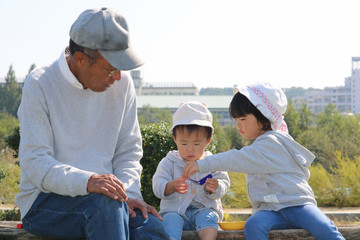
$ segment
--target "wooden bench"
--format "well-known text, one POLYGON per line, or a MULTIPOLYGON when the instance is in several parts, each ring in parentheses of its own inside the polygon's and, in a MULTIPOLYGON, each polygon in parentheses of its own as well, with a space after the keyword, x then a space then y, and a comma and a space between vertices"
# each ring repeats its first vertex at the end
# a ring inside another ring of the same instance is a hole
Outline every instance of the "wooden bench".
MULTIPOLYGON (((0 240, 58 240, 58 239, 46 237, 36 236, 28 233, 22 229, 16 229, 16 224, 19 222, 9 222, 3 221, 0 225, 0 240)), ((307 231, 303 230, 295 229, 289 230, 281 230, 271 231, 269 234, 269 240, 311 240, 315 239, 307 231)), ((360 239, 360 226, 349 226, 347 227, 339 227, 339 231, 343 234, 344 238, 348 240, 356 240, 360 239)), ((225 231, 219 230, 218 240, 240 240, 245 239, 244 232, 242 231, 225 231)), ((194 231, 184 231, 182 240, 198 240, 197 233, 194 231)))

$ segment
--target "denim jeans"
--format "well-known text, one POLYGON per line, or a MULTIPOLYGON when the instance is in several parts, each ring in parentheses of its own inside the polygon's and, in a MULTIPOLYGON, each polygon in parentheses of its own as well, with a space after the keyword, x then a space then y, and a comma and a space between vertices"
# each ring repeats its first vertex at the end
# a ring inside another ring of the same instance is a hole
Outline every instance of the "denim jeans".
POLYGON ((136 217, 129 218, 127 204, 112 199, 102 194, 93 193, 85 196, 79 196, 75 197, 63 196, 51 193, 40 193, 29 211, 22 220, 23 224, 25 230, 33 234, 58 238, 73 239, 102 240, 149 239, 154 239, 159 240, 168 239, 168 236, 164 229, 162 222, 157 218, 150 214, 148 219, 143 218, 141 211, 136 211, 136 217))
POLYGON ((199 209, 191 206, 187 208, 185 213, 187 220, 179 214, 175 212, 169 212, 164 214, 163 218, 164 226, 166 230, 169 234, 171 240, 181 240, 183 230, 194 230, 199 231, 206 228, 214 228, 218 229, 218 225, 217 223, 218 219, 218 215, 215 210, 209 209, 203 208, 205 209, 199 209))
POLYGON ((338 239, 344 240, 341 234, 331 220, 317 207, 313 205, 304 205, 302 206, 290 207, 282 209, 278 211, 268 211, 262 210, 256 213, 248 219, 245 225, 245 235, 247 240, 264 240, 268 239, 268 234, 270 230, 293 229, 304 229, 311 233, 316 240, 333 240, 338 239))

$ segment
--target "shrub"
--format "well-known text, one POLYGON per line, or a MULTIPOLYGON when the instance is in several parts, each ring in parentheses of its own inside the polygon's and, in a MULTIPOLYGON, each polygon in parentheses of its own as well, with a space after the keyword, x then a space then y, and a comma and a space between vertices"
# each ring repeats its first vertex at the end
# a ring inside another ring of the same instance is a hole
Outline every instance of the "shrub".
POLYGON ((141 188, 142 194, 146 203, 155 207, 158 208, 160 201, 153 193, 152 188, 152 176, 154 175, 157 166, 161 159, 165 157, 168 152, 177 148, 172 138, 172 134, 169 132, 170 126, 164 122, 160 122, 141 126, 141 131, 143 142, 143 158, 141 159, 141 163, 143 167, 143 170, 141 178, 141 188))
POLYGON ((351 159, 347 157, 342 157, 339 152, 337 154, 336 169, 333 169, 335 175, 337 180, 337 189, 340 189, 344 196, 343 197, 346 201, 344 206, 360 206, 360 173, 359 175, 360 169, 360 157, 356 157, 355 159, 351 159))
POLYGON ((309 167, 309 168, 311 175, 309 180, 309 184, 312 188, 316 199, 319 206, 334 206, 333 204, 335 203, 334 199, 337 198, 338 194, 334 195, 333 194, 333 189, 335 189, 335 185, 331 175, 330 175, 324 167, 320 164, 314 164, 313 166, 309 167))
MULTIPOLYGON (((141 189, 143 197, 145 202, 159 209, 159 205, 160 201, 153 193, 152 186, 152 178, 155 172, 159 162, 166 156, 169 151, 176 149, 176 145, 173 140, 172 134, 170 131, 170 123, 160 122, 141 126, 141 131, 143 143, 143 158, 141 159, 141 163, 143 167, 143 172, 141 178, 141 189)), ((216 145, 216 137, 214 136, 207 149, 213 153, 215 153, 216 145)))
POLYGON ((0 166, 0 184, 3 180, 4 179, 8 176, 9 176, 9 172, 8 171, 4 166, 0 166))
POLYGON ((19 125, 19 123, 18 119, 14 117, 7 113, 4 113, 0 111, 0 150, 4 149, 6 147, 6 143, 4 142, 5 138, 9 133, 9 132, 17 126, 19 125))
POLYGON ((342 157, 340 153, 336 151, 336 162, 330 174, 320 163, 309 168, 311 172, 311 177, 309 181, 310 186, 312 187, 319 206, 326 207, 355 207, 360 206, 360 157, 353 159, 346 157, 342 157))
MULTIPOLYGON (((4 139, 6 143, 10 148, 14 150, 14 157, 17 158, 18 156, 19 151, 20 135, 20 131, 19 126, 18 126, 14 128, 9 135, 4 138, 4 139)), ((15 163, 19 164, 18 162, 15 163)))
POLYGON ((0 210, 0 221, 20 221, 20 213, 19 209, 15 208, 11 210, 0 210))
POLYGON ((14 202, 15 196, 20 192, 19 188, 20 176, 20 167, 17 165, 12 163, 7 165, 7 171, 8 173, 6 179, 5 177, 1 183, 0 181, 0 203, 7 204, 13 204, 14 202))

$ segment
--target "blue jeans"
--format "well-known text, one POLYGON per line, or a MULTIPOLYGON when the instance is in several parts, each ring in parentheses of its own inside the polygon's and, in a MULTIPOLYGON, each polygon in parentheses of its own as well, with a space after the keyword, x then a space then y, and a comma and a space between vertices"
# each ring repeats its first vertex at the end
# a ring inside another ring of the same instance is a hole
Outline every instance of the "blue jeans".
POLYGON ((276 211, 268 211, 262 210, 256 213, 248 219, 245 225, 245 235, 247 240, 264 240, 268 239, 268 234, 270 230, 293 229, 304 229, 311 233, 316 240, 330 240, 339 239, 344 240, 341 234, 331 220, 317 207, 313 205, 303 205, 305 206, 288 207, 275 212, 276 211))
POLYGON ((163 220, 164 226, 169 235, 171 240, 181 240, 183 230, 194 230, 199 231, 206 228, 214 228, 218 229, 218 225, 217 223, 218 219, 218 215, 215 210, 209 209, 199 209, 191 206, 187 208, 185 213, 186 219, 177 213, 175 212, 169 212, 163 215, 163 220))
POLYGON ((143 218, 141 211, 136 211, 136 217, 129 218, 127 204, 112 199, 102 194, 93 193, 85 196, 79 196, 75 197, 63 196, 51 193, 40 193, 27 214, 22 220, 24 229, 32 234, 59 238, 74 239, 100 240, 151 239, 155 239, 159 240, 168 239, 168 236, 164 229, 162 222, 157 218, 150 214, 148 219, 143 218))

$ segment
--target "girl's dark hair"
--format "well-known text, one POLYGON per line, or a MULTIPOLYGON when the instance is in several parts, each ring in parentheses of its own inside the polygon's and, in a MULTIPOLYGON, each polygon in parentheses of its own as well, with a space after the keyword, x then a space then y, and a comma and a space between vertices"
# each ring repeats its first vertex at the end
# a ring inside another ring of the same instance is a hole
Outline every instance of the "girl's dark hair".
POLYGON ((257 109, 257 107, 252 104, 248 98, 239 92, 237 92, 234 96, 230 104, 229 109, 230 117, 235 118, 243 117, 249 114, 253 114, 256 118, 263 126, 263 130, 266 131, 271 130, 271 124, 269 120, 257 109))
POLYGON ((189 134, 190 134, 195 131, 199 131, 200 128, 205 128, 206 133, 207 137, 207 139, 210 139, 212 135, 212 129, 211 127, 207 127, 193 124, 189 125, 178 125, 173 128, 173 135, 176 139, 176 130, 178 130, 180 132, 184 132, 185 128, 187 130, 189 134))
POLYGON ((77 44, 72 40, 70 38, 69 45, 69 51, 72 57, 77 51, 78 51, 85 54, 86 55, 92 60, 96 60, 99 56, 99 54, 98 50, 91 49, 83 47, 77 44))

